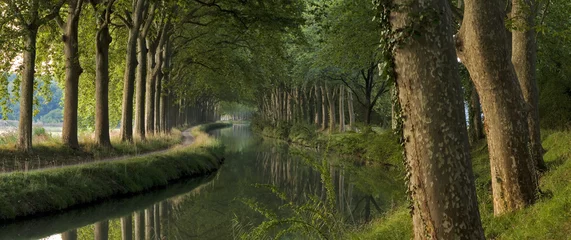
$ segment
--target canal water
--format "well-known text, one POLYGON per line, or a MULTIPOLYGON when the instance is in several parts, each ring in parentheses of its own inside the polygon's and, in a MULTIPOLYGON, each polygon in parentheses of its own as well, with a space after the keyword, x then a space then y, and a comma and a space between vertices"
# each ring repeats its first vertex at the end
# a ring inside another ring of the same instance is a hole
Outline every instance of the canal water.
MULTIPOLYGON (((319 154, 311 150, 291 147, 282 142, 258 138, 252 133, 248 125, 235 125, 231 127, 210 132, 226 146, 226 161, 220 170, 211 176, 179 182, 162 189, 128 198, 112 200, 52 215, 0 225, 0 239, 185 239, 236 239, 268 220, 264 215, 272 217, 276 220, 299 219, 308 223, 318 221, 319 213, 330 204, 331 221, 339 221, 345 225, 360 224, 390 208, 393 201, 402 197, 399 179, 394 176, 384 176, 382 169, 366 166, 356 166, 350 161, 319 154), (303 209, 316 210, 316 215, 295 214, 303 209)), ((273 229, 270 234, 286 229, 288 224, 282 224, 273 229)), ((325 224, 319 224, 322 229, 325 224)))

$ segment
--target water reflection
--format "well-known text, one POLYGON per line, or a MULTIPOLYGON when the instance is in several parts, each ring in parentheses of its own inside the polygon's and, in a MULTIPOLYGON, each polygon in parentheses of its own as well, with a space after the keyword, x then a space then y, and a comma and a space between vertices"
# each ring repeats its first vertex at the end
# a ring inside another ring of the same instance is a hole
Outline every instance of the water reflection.
POLYGON ((121 200, 111 201, 87 208, 68 211, 60 214, 0 226, 0 239, 133 239, 137 240, 188 239, 234 239, 238 233, 233 227, 236 219, 252 225, 260 224, 265 218, 244 204, 242 200, 251 199, 277 210, 285 202, 266 189, 253 186, 257 184, 272 184, 282 191, 295 203, 303 204, 309 196, 317 196, 325 202, 327 195, 326 185, 322 181, 322 173, 327 174, 335 191, 336 209, 348 222, 357 223, 368 221, 373 214, 377 214, 390 204, 392 186, 376 187, 377 182, 386 185, 394 184, 392 180, 367 182, 362 179, 370 179, 372 174, 379 171, 374 169, 369 172, 356 171, 351 165, 341 168, 330 165, 323 171, 316 170, 311 164, 320 163, 323 156, 315 153, 293 150, 283 143, 260 139, 253 136, 247 125, 235 125, 229 128, 216 131, 212 134, 222 140, 227 147, 226 161, 224 166, 214 175, 207 179, 186 181, 143 195, 121 200))

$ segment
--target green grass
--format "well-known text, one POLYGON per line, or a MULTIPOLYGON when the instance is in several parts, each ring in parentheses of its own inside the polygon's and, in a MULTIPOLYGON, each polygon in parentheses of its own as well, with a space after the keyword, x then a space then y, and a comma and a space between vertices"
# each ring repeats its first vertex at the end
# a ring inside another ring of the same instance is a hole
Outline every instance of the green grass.
POLYGON ((370 128, 366 128, 361 132, 357 133, 352 131, 331 133, 319 131, 314 125, 298 123, 294 124, 283 123, 279 123, 277 127, 273 127, 269 125, 260 126, 256 123, 253 123, 253 130, 266 137, 284 140, 299 145, 313 148, 326 149, 338 155, 356 156, 359 160, 371 163, 379 163, 386 164, 400 168, 402 165, 402 149, 398 143, 397 138, 391 131, 377 129, 376 132, 370 128))
MULTIPOLYGON (((571 132, 567 131, 561 132, 552 132, 544 137, 543 146, 547 151, 544 157, 549 169, 540 179, 540 187, 543 193, 537 203, 525 209, 498 217, 494 217, 490 184, 490 173, 487 144, 483 141, 472 148, 472 157, 481 217, 487 239, 567 239, 571 234, 571 147, 571 132)), ((401 204, 381 218, 362 228, 355 230, 348 234, 348 238, 355 239, 410 239, 412 235, 412 229, 411 218, 406 207, 406 201, 403 200, 401 204)))
POLYGON ((67 165, 88 162, 101 159, 130 155, 137 155, 159 150, 167 149, 180 143, 182 139, 181 131, 173 128, 169 134, 157 134, 149 136, 144 140, 137 138, 132 142, 125 142, 121 141, 119 136, 112 136, 111 140, 113 148, 109 149, 104 149, 97 147, 91 135, 82 135, 79 137, 80 143, 80 149, 75 150, 63 145, 59 137, 55 137, 48 133, 42 128, 35 128, 33 139, 33 153, 25 153, 16 148, 17 135, 13 133, 0 135, 0 170, 5 171, 24 170, 26 163, 30 169, 67 165))
MULTIPOLYGON (((167 152, 109 162, 102 162, 27 172, 16 172, 4 174, 0 174, 0 221, 5 221, 37 214, 53 212, 84 204, 92 203, 114 197, 130 195, 146 191, 150 189, 166 185, 170 182, 180 179, 207 174, 218 169, 221 163, 214 155, 221 155, 225 149, 219 142, 209 137, 206 133, 193 130, 198 135, 194 136, 200 140, 187 147, 180 147, 167 152)), ((219 125, 198 126, 197 129, 212 129, 219 125)))

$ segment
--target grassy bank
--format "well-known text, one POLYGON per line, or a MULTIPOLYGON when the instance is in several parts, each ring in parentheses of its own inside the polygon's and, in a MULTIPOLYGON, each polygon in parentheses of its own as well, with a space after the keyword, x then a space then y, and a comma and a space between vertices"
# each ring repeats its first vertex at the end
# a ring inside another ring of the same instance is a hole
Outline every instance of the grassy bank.
POLYGON ((402 164, 402 149, 399 145, 396 136, 390 131, 374 131, 370 128, 364 128, 359 132, 350 131, 329 133, 326 131, 321 131, 313 125, 305 124, 278 124, 278 126, 262 125, 254 123, 251 128, 257 133, 265 137, 283 140, 294 144, 317 149, 325 149, 336 154, 341 155, 354 156, 358 161, 375 164, 383 164, 401 168, 402 164))
MULTIPOLYGON (((571 132, 564 131, 552 133, 544 139, 543 146, 547 151, 544 157, 549 169, 540 179, 540 187, 543 193, 537 203, 525 209, 498 217, 493 216, 488 150, 484 141, 472 148, 472 156, 480 211, 485 232, 487 239, 567 239, 571 234, 571 181, 571 132)), ((347 238, 352 239, 412 239, 412 221, 404 202, 401 206, 389 212, 382 218, 376 220, 367 226, 350 233, 347 238)))
POLYGON ((195 141, 191 146, 179 147, 167 152, 109 162, 101 162, 35 171, 25 173, 19 172, 0 174, 0 221, 4 221, 39 214, 54 212, 81 205, 100 201, 111 198, 131 195, 166 185, 170 182, 180 179, 204 175, 217 170, 221 164, 221 160, 214 156, 222 156, 224 149, 221 144, 201 130, 227 126, 216 124, 212 125, 208 124, 193 128, 195 141))
POLYGON ((111 138, 112 145, 112 149, 102 149, 97 147, 91 135, 84 134, 79 137, 80 145, 80 149, 72 149, 62 144, 60 137, 53 136, 42 128, 35 128, 34 132, 32 153, 25 153, 18 150, 16 146, 17 138, 17 133, 6 133, 0 135, 0 172, 23 170, 66 165, 88 162, 101 159, 129 155, 137 155, 159 150, 167 149, 180 143, 182 139, 181 131, 173 128, 170 134, 162 134, 150 135, 144 141, 136 137, 133 142, 123 142, 117 134, 113 134, 111 138))
MULTIPOLYGON (((544 157, 549 169, 541 177, 540 182, 541 194, 537 203, 523 210, 498 217, 494 217, 493 210, 489 161, 487 144, 484 140, 473 146, 471 152, 480 212, 487 239, 567 239, 571 234, 571 167, 571 130, 545 133, 543 145, 547 151, 544 157)), ((254 123, 254 130, 263 136, 285 140, 289 142, 315 148, 326 148, 338 154, 354 155, 371 163, 389 164, 395 166, 382 171, 400 172, 403 177, 401 149, 390 132, 382 132, 378 133, 365 129, 360 133, 349 132, 329 134, 319 130, 312 126, 295 125, 267 126, 260 127, 254 123)), ((403 183, 403 197, 398 200, 381 216, 364 226, 348 229, 344 239, 412 239, 412 222, 404 192, 405 188, 403 183)), ((371 168, 368 166, 362 169, 371 168)))

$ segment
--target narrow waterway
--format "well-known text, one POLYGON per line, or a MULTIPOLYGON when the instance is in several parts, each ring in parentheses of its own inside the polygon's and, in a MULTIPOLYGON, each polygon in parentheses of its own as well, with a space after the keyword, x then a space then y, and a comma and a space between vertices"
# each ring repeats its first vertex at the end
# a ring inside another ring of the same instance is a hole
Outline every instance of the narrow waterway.
POLYGON ((287 213, 281 206, 288 202, 279 198, 269 189, 274 186, 277 191, 283 192, 288 200, 299 205, 306 204, 309 198, 325 201, 328 196, 335 198, 336 212, 351 225, 361 223, 390 207, 393 199, 399 197, 398 182, 393 176, 383 176, 379 169, 353 166, 339 159, 328 158, 326 162, 336 162, 335 166, 326 163, 323 156, 311 151, 290 147, 282 142, 261 139, 253 135, 248 125, 235 125, 232 127, 215 131, 211 133, 225 144, 227 151, 225 165, 215 174, 205 178, 185 181, 172 185, 167 188, 125 199, 113 200, 87 207, 71 210, 58 214, 7 224, 0 226, 0 239, 232 239, 265 220, 263 215, 253 210, 246 202, 255 203, 285 218, 287 213), (322 184, 328 180, 331 184, 322 184))

